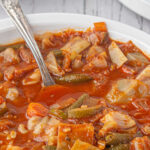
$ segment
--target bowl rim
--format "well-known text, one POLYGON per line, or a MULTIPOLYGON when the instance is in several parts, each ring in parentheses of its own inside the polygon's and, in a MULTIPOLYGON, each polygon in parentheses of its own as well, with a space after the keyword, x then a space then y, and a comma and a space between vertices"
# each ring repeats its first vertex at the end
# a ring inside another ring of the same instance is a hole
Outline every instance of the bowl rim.
MULTIPOLYGON (((104 17, 94 16, 81 14, 67 13, 38 13, 36 14, 28 14, 27 17, 31 25, 32 26, 36 28, 37 26, 39 27, 40 26, 49 25, 49 27, 54 26, 52 27, 57 26, 59 31, 62 29, 71 28, 75 28, 76 30, 76 27, 83 29, 87 29, 88 27, 93 25, 94 21, 95 22, 101 21, 106 22, 108 29, 109 34, 110 32, 110 37, 120 41, 123 41, 121 37, 124 36, 126 37, 127 41, 130 40, 131 40, 149 56, 150 52, 150 35, 145 32, 138 29, 129 25, 124 24, 114 20, 103 18, 104 17), (114 35, 118 38, 117 39, 113 37, 114 35), (66 28, 63 27, 65 26, 66 28)), ((5 18, 0 20, 0 34, 4 34, 12 30, 16 30, 15 27, 9 18, 5 18)), ((51 30, 54 31, 56 30, 51 30)), ((1 35, 0 37, 1 39, 1 35)))

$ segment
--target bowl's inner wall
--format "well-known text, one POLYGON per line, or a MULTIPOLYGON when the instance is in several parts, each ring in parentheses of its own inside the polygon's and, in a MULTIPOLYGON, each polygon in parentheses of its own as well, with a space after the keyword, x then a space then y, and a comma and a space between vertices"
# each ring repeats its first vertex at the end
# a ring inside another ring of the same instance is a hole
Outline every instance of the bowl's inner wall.
MULTIPOLYGON (((140 48, 147 54, 148 52, 150 55, 150 35, 147 34, 142 31, 138 30, 134 28, 118 22, 98 17, 83 15, 72 14, 54 13, 51 13, 47 14, 39 14, 29 15, 28 18, 31 25, 35 34, 40 34, 48 31, 52 32, 56 32, 71 28, 78 30, 84 30, 91 26, 92 27, 94 22, 106 22, 108 29, 109 32, 111 37, 116 40, 125 42, 129 40, 131 40, 140 48)), ((5 19, 0 21, 0 45, 10 43, 14 41, 19 38, 20 38, 20 36, 18 32, 13 25, 9 19, 5 19)))

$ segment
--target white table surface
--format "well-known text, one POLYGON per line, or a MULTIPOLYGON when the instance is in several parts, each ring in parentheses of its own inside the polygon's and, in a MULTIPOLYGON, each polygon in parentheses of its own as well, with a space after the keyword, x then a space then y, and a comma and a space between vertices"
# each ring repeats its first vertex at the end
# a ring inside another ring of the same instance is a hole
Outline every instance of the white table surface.
MULTIPOLYGON (((150 21, 136 14, 130 10, 128 9, 116 0, 20 0, 21 5, 23 9, 26 14, 36 13, 51 12, 61 12, 74 13, 78 13, 92 15, 99 16, 107 18, 114 20, 133 26, 150 34, 150 21)), ((7 16, 4 11, 0 7, 0 19, 6 18, 7 16)))

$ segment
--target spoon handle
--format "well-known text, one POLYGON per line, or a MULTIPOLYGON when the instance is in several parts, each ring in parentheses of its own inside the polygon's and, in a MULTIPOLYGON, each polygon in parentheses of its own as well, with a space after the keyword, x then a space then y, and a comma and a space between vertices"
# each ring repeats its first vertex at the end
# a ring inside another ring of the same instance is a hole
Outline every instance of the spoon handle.
POLYGON ((48 70, 46 66, 43 58, 37 44, 35 40, 30 26, 25 16, 24 15, 19 3, 18 0, 0 0, 0 4, 11 18, 19 31, 24 39, 31 50, 37 63, 41 73, 42 78, 44 85, 45 86, 54 85, 55 83, 51 76, 50 75, 48 70))

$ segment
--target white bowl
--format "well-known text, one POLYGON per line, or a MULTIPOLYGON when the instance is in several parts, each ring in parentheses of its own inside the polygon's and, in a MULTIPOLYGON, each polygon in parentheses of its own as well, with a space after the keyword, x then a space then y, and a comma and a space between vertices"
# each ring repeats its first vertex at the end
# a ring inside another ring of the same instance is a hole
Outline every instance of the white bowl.
MULTIPOLYGON (((43 33, 47 31, 57 32, 58 31, 64 30, 68 28, 73 28, 79 30, 84 30, 93 25, 94 22, 106 22, 110 35, 113 39, 126 42, 126 41, 131 40, 140 48, 147 54, 150 54, 150 35, 144 32, 124 24, 114 21, 99 17, 84 15, 76 14, 56 13, 45 13, 41 14, 36 14, 28 15, 28 17, 29 21, 33 28, 35 34, 36 33, 43 33)), ((4 44, 12 42, 17 39, 20 38, 19 34, 16 30, 10 19, 3 19, 5 20, 0 20, 0 44, 4 44)))

